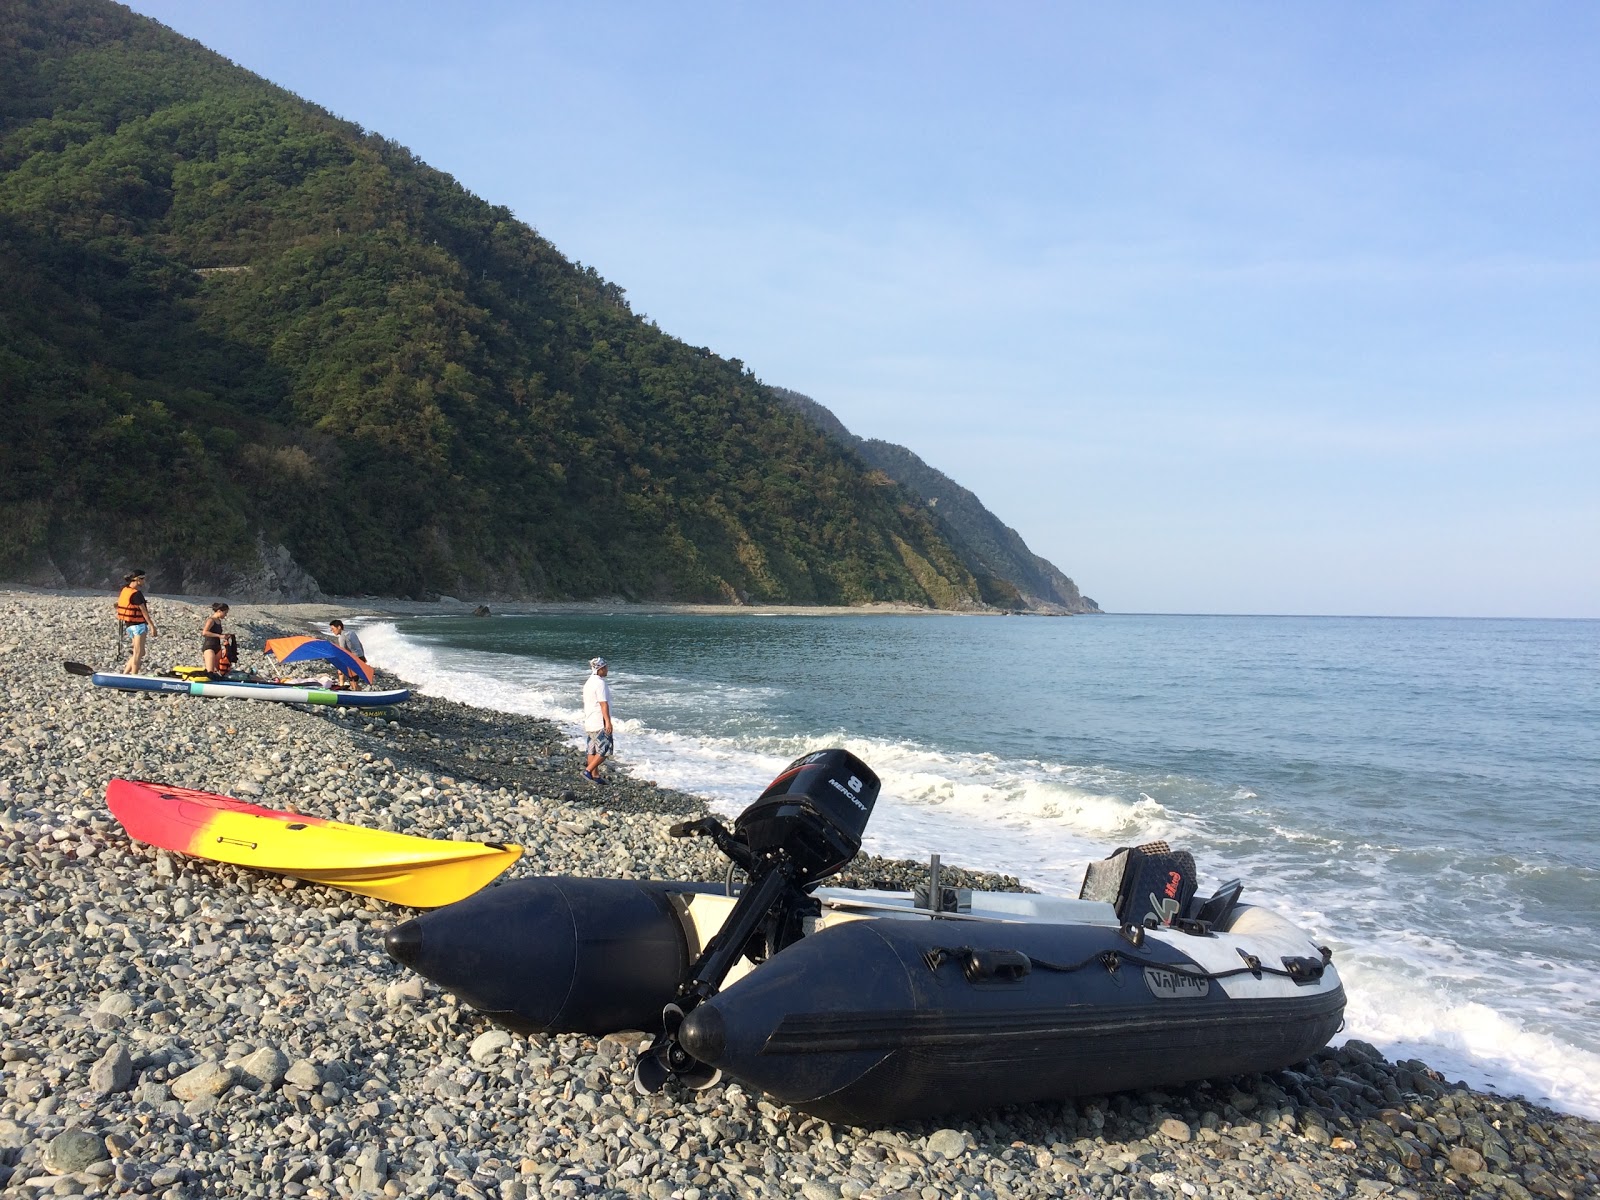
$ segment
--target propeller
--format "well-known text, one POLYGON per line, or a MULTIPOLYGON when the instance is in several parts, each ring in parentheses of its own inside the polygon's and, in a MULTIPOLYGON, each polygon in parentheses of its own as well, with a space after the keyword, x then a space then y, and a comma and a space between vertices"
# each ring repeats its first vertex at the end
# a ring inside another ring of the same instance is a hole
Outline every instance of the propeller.
POLYGON ((719 1069, 694 1059, 678 1043, 677 1034, 685 1015, 684 1009, 677 1003, 668 1003, 662 1011, 662 1031, 647 1049, 641 1052, 635 1062, 635 1089, 642 1094, 653 1094, 662 1090, 670 1081, 675 1080, 692 1090, 706 1090, 720 1081, 722 1073, 719 1069))

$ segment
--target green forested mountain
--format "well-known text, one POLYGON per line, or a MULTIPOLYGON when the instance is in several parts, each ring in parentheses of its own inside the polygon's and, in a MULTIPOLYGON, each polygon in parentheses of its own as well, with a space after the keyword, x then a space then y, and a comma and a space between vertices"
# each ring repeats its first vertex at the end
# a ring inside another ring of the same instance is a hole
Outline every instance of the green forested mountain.
POLYGON ((331 592, 838 603, 896 599, 949 608, 981 604, 979 585, 924 504, 788 408, 741 365, 674 339, 631 312, 621 289, 566 259, 536 232, 383 137, 331 116, 158 24, 104 0, 4 0, 0 5, 0 488, 0 576, 103 586, 133 562, 149 569, 154 590, 301 591, 316 585, 331 592))
POLYGON ((997 607, 1078 613, 1100 612, 1097 602, 1082 595, 1076 584, 1049 561, 1031 552, 1019 534, 992 514, 973 493, 928 464, 906 447, 876 439, 863 439, 850 432, 829 409, 809 397, 789 389, 775 388, 774 393, 818 428, 929 505, 943 533, 976 579, 984 602, 997 607))

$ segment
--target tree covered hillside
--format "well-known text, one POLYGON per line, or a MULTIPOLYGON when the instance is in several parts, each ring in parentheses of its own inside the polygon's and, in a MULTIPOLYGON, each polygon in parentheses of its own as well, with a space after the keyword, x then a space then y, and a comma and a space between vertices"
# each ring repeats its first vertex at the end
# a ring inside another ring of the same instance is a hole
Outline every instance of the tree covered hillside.
POLYGON ((328 591, 841 603, 894 599, 954 608, 977 603, 977 585, 920 503, 777 401, 740 363, 679 342, 631 312, 621 289, 567 260, 534 231, 385 138, 333 117, 157 24, 103 0, 24 0, 0 8, 0 388, 7 435, 0 443, 0 575, 102 584, 136 559, 158 590, 206 590, 248 577, 270 547, 281 546, 328 591))

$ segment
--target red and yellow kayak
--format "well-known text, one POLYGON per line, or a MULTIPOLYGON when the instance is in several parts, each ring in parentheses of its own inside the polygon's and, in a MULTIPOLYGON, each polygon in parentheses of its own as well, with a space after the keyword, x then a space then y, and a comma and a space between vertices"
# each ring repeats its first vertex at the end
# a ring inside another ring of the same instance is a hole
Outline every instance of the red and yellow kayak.
POLYGON ((360 827, 311 816, 269 809, 223 795, 159 783, 112 778, 107 785, 106 805, 134 840, 184 854, 287 875, 400 904, 428 908, 450 904, 480 890, 516 862, 523 852, 518 845, 438 840, 360 827))

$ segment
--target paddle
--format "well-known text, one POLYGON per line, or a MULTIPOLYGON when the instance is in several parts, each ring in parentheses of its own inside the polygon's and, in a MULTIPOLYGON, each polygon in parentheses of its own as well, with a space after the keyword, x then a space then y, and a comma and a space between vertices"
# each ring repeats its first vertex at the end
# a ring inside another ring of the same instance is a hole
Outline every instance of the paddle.
POLYGON ((83 663, 68 661, 63 661, 62 666, 70 675, 89 677, 96 673, 95 668, 83 663))

